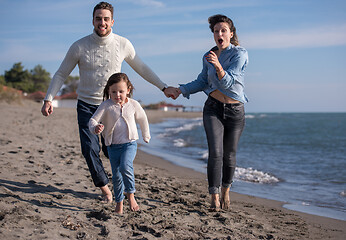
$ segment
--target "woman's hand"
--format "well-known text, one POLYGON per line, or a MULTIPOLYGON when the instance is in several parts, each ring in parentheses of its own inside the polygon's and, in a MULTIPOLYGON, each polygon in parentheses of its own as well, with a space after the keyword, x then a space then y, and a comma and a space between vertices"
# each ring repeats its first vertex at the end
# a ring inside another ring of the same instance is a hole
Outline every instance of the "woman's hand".
POLYGON ((210 52, 206 57, 206 59, 208 62, 213 64, 217 71, 221 71, 222 69, 222 67, 215 52, 211 51, 210 52))
POLYGON ((171 87, 172 86, 168 87, 164 90, 164 94, 168 97, 170 97, 174 100, 178 98, 181 92, 179 88, 171 87))
POLYGON ((210 51, 210 53, 206 56, 206 60, 210 63, 213 64, 216 70, 217 75, 219 80, 220 80, 225 76, 225 72, 224 72, 223 68, 218 59, 218 56, 214 53, 216 52, 210 51))

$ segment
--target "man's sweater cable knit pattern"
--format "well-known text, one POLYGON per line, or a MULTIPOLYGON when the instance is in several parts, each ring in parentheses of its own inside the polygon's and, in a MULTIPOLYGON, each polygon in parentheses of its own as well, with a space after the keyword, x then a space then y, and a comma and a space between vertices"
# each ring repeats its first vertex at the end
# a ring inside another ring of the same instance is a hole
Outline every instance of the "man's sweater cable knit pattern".
POLYGON ((78 99, 93 105, 98 105, 102 102, 103 90, 109 77, 113 74, 121 71, 121 65, 124 59, 140 76, 160 89, 162 89, 166 86, 152 70, 137 56, 134 48, 129 40, 116 34, 112 33, 105 37, 99 37, 95 32, 83 38, 72 44, 58 70, 55 74, 49 87, 45 100, 52 101, 54 97, 58 92, 66 79, 78 63, 79 68, 80 82, 77 91, 78 99))

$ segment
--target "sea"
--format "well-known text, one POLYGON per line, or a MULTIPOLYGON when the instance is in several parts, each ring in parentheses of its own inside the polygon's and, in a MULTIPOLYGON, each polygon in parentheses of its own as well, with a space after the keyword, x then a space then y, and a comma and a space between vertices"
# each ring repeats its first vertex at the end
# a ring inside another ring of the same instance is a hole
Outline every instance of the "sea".
MULTIPOLYGON (((239 193, 285 202, 283 206, 288 209, 341 220, 346 220, 346 113, 247 113, 246 118, 246 125, 238 146, 237 159, 237 164, 232 191, 239 193)), ((206 173, 208 154, 206 138, 201 118, 189 119, 180 119, 174 118, 155 124, 149 124, 152 138, 149 144, 141 143, 139 148, 148 153, 159 156, 175 164, 201 172, 206 173)))

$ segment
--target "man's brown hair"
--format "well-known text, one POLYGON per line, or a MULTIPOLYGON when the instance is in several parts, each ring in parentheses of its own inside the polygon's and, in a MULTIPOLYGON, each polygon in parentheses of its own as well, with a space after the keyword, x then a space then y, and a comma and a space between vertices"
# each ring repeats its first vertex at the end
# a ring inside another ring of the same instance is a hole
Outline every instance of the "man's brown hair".
POLYGON ((105 2, 102 2, 98 3, 94 8, 93 13, 93 17, 94 19, 95 12, 96 10, 101 9, 105 9, 110 11, 111 12, 112 20, 113 18, 113 6, 109 3, 105 2))

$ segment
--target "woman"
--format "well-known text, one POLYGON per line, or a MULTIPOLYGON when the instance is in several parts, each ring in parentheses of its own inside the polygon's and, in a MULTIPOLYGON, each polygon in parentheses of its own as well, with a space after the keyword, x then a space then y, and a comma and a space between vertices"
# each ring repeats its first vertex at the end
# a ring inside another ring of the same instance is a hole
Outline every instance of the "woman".
POLYGON ((203 68, 197 79, 189 83, 181 85, 176 89, 177 95, 181 94, 188 99, 189 95, 203 90, 208 96, 203 109, 203 122, 207 138, 209 153, 207 170, 208 178, 209 192, 211 195, 211 210, 219 210, 220 206, 224 209, 228 209, 230 205, 229 191, 232 183, 236 165, 236 154, 237 146, 245 124, 245 118, 244 105, 248 100, 244 92, 244 75, 245 69, 248 63, 248 56, 247 52, 244 48, 239 46, 236 30, 231 19, 223 15, 215 15, 208 18, 210 28, 213 33, 216 46, 203 56, 203 68), (219 197, 221 191, 221 201, 219 197))

